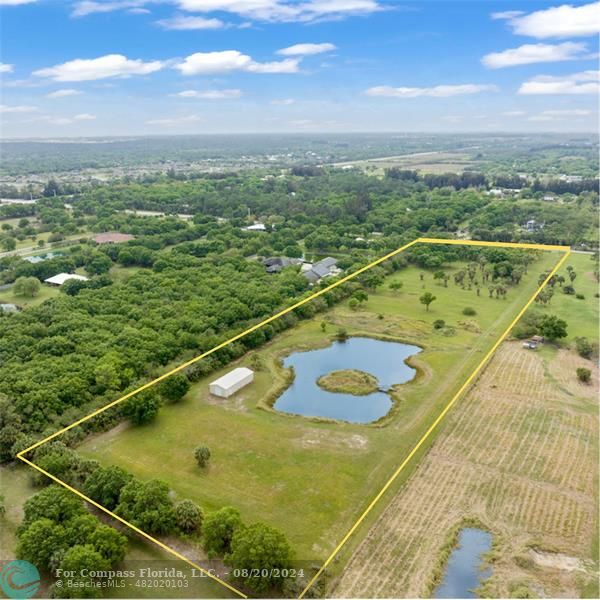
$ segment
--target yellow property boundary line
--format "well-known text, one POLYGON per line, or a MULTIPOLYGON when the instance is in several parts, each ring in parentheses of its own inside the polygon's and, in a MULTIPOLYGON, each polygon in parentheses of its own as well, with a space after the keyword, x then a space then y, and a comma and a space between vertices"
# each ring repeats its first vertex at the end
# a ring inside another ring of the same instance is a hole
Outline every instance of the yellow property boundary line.
POLYGON ((433 238, 417 238, 328 286, 284 309, 194 358, 98 409, 30 446, 17 454, 17 458, 51 479, 177 558, 191 566, 243 598, 248 596, 183 555, 98 503, 81 492, 35 464, 24 455, 55 438, 174 374, 184 369, 245 336, 355 277, 375 266, 399 254, 417 243, 448 245, 464 245, 566 252, 518 314, 432 424, 343 538, 300 594, 299 599, 303 598, 310 588, 329 565, 366 517, 385 493, 418 450, 436 428, 443 418, 473 380, 514 326, 533 302, 538 294, 559 269, 570 254, 570 247, 554 245, 513 243, 433 238))

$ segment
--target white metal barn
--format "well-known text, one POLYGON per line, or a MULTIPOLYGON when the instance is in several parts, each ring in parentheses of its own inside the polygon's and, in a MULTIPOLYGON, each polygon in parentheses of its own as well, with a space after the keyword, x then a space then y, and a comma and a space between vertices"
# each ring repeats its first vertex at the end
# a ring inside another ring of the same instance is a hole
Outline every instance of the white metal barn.
POLYGON ((44 282, 55 286, 59 286, 63 285, 66 281, 70 279, 74 279, 82 281, 87 281, 88 279, 87 277, 76 274, 66 273, 60 273, 56 275, 48 278, 44 280, 44 282))
POLYGON ((233 370, 209 384, 209 390, 211 394, 221 397, 227 398, 253 381, 254 375, 253 371, 244 367, 233 369, 233 370))

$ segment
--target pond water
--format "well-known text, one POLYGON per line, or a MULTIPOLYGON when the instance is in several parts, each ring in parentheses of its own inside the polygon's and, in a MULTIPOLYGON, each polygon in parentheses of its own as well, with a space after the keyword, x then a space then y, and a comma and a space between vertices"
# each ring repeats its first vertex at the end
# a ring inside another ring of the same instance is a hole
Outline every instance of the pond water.
POLYGON ((434 598, 477 598, 473 590, 479 586, 481 581, 491 575, 491 569, 480 570, 482 555, 491 549, 492 537, 490 533, 474 528, 464 528, 459 535, 458 546, 454 549, 449 558, 445 575, 443 580, 434 593, 434 598))
POLYGON ((352 337, 344 342, 337 341, 325 348, 302 352, 296 352, 285 358, 283 363, 286 368, 294 367, 295 379, 274 404, 274 408, 281 411, 305 416, 322 417, 347 421, 355 423, 369 423, 377 420, 387 414, 392 406, 392 401, 387 391, 391 386, 409 381, 416 375, 416 370, 405 363, 407 358, 420 352, 422 348, 412 345, 363 337, 352 337), (331 372, 346 369, 354 369, 369 373, 378 379, 379 390, 364 396, 332 392, 320 388, 316 383, 318 378, 331 372))

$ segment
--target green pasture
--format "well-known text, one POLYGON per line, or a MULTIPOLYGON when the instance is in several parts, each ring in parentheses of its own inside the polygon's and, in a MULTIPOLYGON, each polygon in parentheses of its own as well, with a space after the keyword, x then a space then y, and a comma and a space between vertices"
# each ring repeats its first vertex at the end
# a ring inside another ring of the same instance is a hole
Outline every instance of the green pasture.
MULTIPOLYGON (((286 532, 300 560, 320 561, 327 556, 504 331, 537 288, 538 276, 557 262, 558 253, 547 253, 531 266, 518 288, 510 288, 506 299, 489 298, 485 286, 478 297, 475 290, 463 290, 450 281, 447 288, 433 281, 433 275, 411 266, 387 278, 385 283, 359 310, 351 311, 347 301, 277 336, 275 340, 257 350, 266 367, 257 373, 254 383, 225 401, 208 395, 208 383, 238 365, 251 366, 250 354, 195 384, 182 403, 164 407, 155 422, 143 427, 124 426, 86 440, 79 448, 82 454, 108 464, 118 464, 142 479, 158 478, 167 481, 179 498, 192 498, 208 512, 229 504, 238 508, 247 522, 264 521, 286 532), (413 362, 420 368, 417 380, 397 387, 396 403, 389 417, 374 425, 325 422, 282 414, 268 408, 268 400, 285 385, 285 373, 278 363, 281 357, 294 351, 326 345, 342 326, 351 335, 369 335, 417 344, 424 349, 413 362), (212 454, 209 468, 201 470, 192 456, 195 446, 208 445, 212 454), (425 290, 437 296, 428 312, 418 299, 425 290), (433 321, 443 319, 452 329, 434 330, 433 321), (389 290, 389 283, 398 280, 405 284, 400 292, 389 290), (463 308, 475 308, 475 316, 464 316, 463 308)), ((447 269, 451 275, 460 265, 447 269)))
POLYGON ((6 289, 0 290, 0 303, 12 303, 24 308, 36 306, 51 298, 58 296, 60 292, 58 287, 53 287, 42 283, 39 293, 34 297, 18 296, 13 293, 12 286, 6 289))
POLYGON ((572 284, 577 294, 581 294, 585 297, 581 300, 574 295, 564 294, 559 286, 555 285, 555 292, 549 304, 535 309, 548 314, 557 314, 568 323, 568 333, 567 342, 573 341, 575 337, 586 337, 591 341, 598 341, 599 301, 597 295, 599 287, 594 275, 594 264, 590 255, 572 253, 559 271, 566 278, 565 286, 569 281, 567 267, 572 266, 576 276, 572 284))

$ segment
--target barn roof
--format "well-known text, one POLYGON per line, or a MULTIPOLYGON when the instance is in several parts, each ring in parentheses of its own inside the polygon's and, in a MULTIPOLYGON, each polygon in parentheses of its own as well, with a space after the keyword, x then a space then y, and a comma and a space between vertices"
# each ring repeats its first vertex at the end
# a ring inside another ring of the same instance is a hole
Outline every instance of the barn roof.
POLYGON ((245 367, 238 367, 229 372, 218 379, 210 383, 209 385, 217 385, 226 389, 233 386, 245 378, 249 375, 253 375, 253 371, 245 367))
POLYGON ((87 277, 76 274, 64 273, 60 273, 44 280, 47 283, 57 285, 62 285, 66 281, 70 279, 75 279, 83 281, 87 281, 88 279, 87 277))

